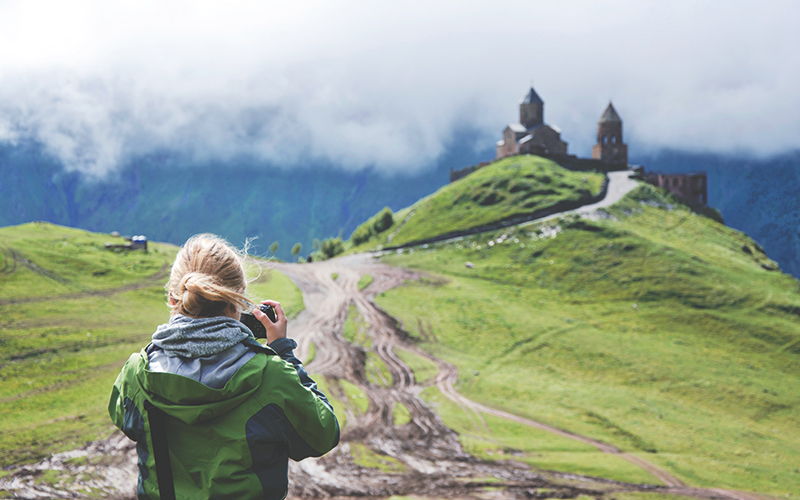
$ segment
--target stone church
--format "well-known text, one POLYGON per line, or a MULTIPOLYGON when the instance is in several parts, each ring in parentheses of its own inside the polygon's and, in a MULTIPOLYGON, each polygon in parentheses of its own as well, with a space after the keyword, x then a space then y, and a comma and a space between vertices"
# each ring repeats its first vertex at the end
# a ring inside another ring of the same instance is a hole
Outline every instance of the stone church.
POLYGON ((501 158, 517 154, 567 154, 567 143, 561 139, 561 131, 557 126, 545 124, 543 119, 544 109, 544 103, 532 86, 526 96, 520 101, 519 108, 520 119, 518 123, 511 123, 503 130, 503 139, 496 143, 496 158, 501 158))

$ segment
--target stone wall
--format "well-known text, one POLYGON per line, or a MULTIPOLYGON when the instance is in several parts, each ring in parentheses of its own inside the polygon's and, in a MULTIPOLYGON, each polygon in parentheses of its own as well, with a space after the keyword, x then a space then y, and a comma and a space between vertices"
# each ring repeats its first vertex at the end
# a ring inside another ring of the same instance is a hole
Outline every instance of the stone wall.
POLYGON ((707 188, 707 176, 706 172, 701 172, 686 174, 666 174, 655 172, 645 174, 645 181, 651 184, 665 189, 680 198, 691 203, 707 205, 708 201, 707 188))

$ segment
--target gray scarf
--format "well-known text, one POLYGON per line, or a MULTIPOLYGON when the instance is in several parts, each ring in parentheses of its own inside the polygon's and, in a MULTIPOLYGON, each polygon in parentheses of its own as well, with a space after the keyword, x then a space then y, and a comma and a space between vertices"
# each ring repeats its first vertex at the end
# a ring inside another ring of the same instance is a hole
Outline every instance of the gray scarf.
POLYGON ((160 325, 152 337, 153 344, 163 350, 167 356, 172 357, 198 358, 213 355, 228 349, 248 338, 252 337, 250 331, 240 322, 225 316, 206 318, 194 318, 177 314, 171 317, 169 323, 160 325))

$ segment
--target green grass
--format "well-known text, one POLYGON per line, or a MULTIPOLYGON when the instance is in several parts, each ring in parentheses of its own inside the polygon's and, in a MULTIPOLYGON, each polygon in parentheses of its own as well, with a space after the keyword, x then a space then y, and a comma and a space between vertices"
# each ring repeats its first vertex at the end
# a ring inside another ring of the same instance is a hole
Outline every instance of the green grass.
POLYGON ((357 386, 345 380, 340 380, 339 382, 345 394, 347 403, 350 407, 354 408, 357 414, 364 414, 367 412, 369 405, 369 400, 364 392, 357 386))
POLYGON ((315 374, 310 374, 311 378, 316 382, 318 389, 324 393, 332 406, 340 427, 340 431, 344 431, 347 425, 347 420, 345 408, 350 407, 350 403, 343 390, 333 391, 332 386, 337 385, 337 390, 342 388, 336 381, 333 382, 323 375, 315 374))
POLYGON ((446 398, 434 386, 423 391, 422 396, 426 402, 434 408, 448 426, 458 432, 460 440, 466 452, 482 459, 491 461, 514 460, 526 463, 538 469, 566 472, 637 483, 659 484, 656 478, 621 458, 603 453, 591 446, 537 429, 489 415, 482 415, 490 431, 484 428, 477 416, 446 398))
POLYGON ((604 179, 604 175, 591 172, 574 172, 564 169, 553 162, 537 156, 516 156, 493 163, 456 182, 446 185, 433 194, 394 215, 394 223, 389 229, 354 247, 351 251, 361 251, 381 246, 396 246, 433 237, 446 232, 468 229, 514 216, 529 214, 563 201, 574 201, 587 199, 600 192, 604 179))
POLYGON ((411 416, 409 411, 406 406, 399 402, 395 402, 392 413, 393 415, 393 424, 396 426, 401 426, 406 424, 411 421, 411 416))
POLYGON ((350 452, 353 459, 354 463, 362 467, 378 469, 387 473, 401 473, 406 471, 405 465, 390 456, 378 453, 359 442, 349 442, 350 452))
POLYGON ((367 288, 373 281, 373 277, 368 274, 366 274, 360 277, 358 284, 358 288, 359 290, 363 290, 367 288))
POLYGON ((369 400, 364 392, 356 385, 344 380, 338 379, 330 379, 324 376, 318 375, 312 375, 312 379, 317 383, 318 387, 326 396, 333 407, 342 431, 348 426, 347 415, 349 413, 355 416, 363 415, 367 412, 369 405, 369 400))
MULTIPOLYGON (((114 380, 128 356, 145 345, 157 325, 170 319, 163 288, 177 247, 149 242, 149 252, 118 253, 104 250, 104 241, 121 243, 110 236, 42 223, 32 223, 0 229, 0 331, 0 420, 4 423, 0 437, 0 466, 35 461, 50 453, 78 447, 87 441, 107 436, 114 429, 107 414, 107 399, 114 380)), ((300 292, 281 274, 271 271, 252 285, 258 296, 279 298, 290 313, 301 310, 300 292)))
POLYGON ((426 358, 405 349, 399 348, 395 348, 394 353, 413 371, 417 384, 423 384, 435 377, 439 370, 438 365, 426 358))
POLYGON ((371 346, 371 341, 367 333, 368 324, 366 322, 360 314, 355 306, 351 304, 348 309, 348 315, 343 330, 343 336, 348 342, 368 348, 371 346))
MULTIPOLYGON (((747 236, 692 212, 658 190, 644 186, 607 211, 609 219, 592 222, 567 218, 559 222, 485 234, 385 258, 390 263, 426 271, 430 277, 378 295, 377 303, 400 319, 421 347, 458 365, 460 392, 477 401, 611 443, 655 463, 692 485, 729 488, 800 498, 800 415, 797 396, 800 392, 800 283, 789 276, 767 269, 775 266, 747 236)), ((528 461, 537 466, 581 470, 609 464, 609 477, 621 473, 605 454, 558 451, 528 461)))
POLYGON ((374 351, 368 351, 366 354, 366 360, 365 367, 367 380, 372 384, 384 387, 390 387, 392 380, 391 374, 382 359, 374 351))
POLYGON ((316 347, 314 343, 313 342, 309 342, 309 352, 308 352, 306 360, 303 361, 304 364, 309 364, 314 360, 316 353, 316 347))
POLYGON ((247 295, 256 302, 267 299, 272 299, 280 302, 288 318, 294 318, 304 310, 304 304, 301 292, 288 277, 273 269, 267 269, 262 271, 260 277, 249 284, 247 288, 247 295))

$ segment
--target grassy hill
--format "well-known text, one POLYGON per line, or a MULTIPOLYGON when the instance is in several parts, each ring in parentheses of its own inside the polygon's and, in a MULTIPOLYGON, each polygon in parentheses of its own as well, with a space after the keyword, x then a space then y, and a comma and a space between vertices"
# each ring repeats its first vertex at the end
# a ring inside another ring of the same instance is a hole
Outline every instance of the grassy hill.
MULTIPOLYGON (((692 485, 731 488, 800 499, 800 282, 782 273, 751 238, 691 211, 661 190, 643 185, 606 212, 606 218, 592 221, 568 217, 550 223, 503 230, 385 255, 387 263, 422 270, 428 277, 380 295, 376 302, 402 321, 412 338, 423 348, 458 365, 460 392, 482 403, 612 443, 662 467, 692 485)), ((566 470, 630 481, 658 482, 629 464, 587 446, 489 417, 489 433, 431 387, 423 395, 458 433, 467 449, 483 458, 521 460, 543 469, 566 470)), ((437 204, 435 195, 419 204, 437 204)))
MULTIPOLYGON (((108 236, 44 223, 30 223, 0 229, 0 420, 4 429, 0 435, 0 466, 35 460, 49 453, 73 448, 93 439, 107 436, 112 429, 106 408, 111 385, 128 356, 145 345, 157 325, 167 321, 169 316, 163 287, 178 247, 150 242, 148 254, 140 251, 119 253, 104 250, 105 241, 122 242, 108 236)), ((302 309, 301 294, 286 277, 269 270, 247 289, 252 297, 279 297, 291 315, 302 309)))
POLYGON ((604 180, 604 175, 590 172, 573 172, 562 168, 553 162, 540 157, 527 155, 508 158, 491 164, 456 182, 449 184, 394 215, 393 223, 387 227, 376 226, 378 215, 357 228, 350 239, 355 252, 379 247, 398 246, 428 239, 446 232, 462 231, 492 223, 534 213, 561 204, 581 205, 600 193, 604 180))

